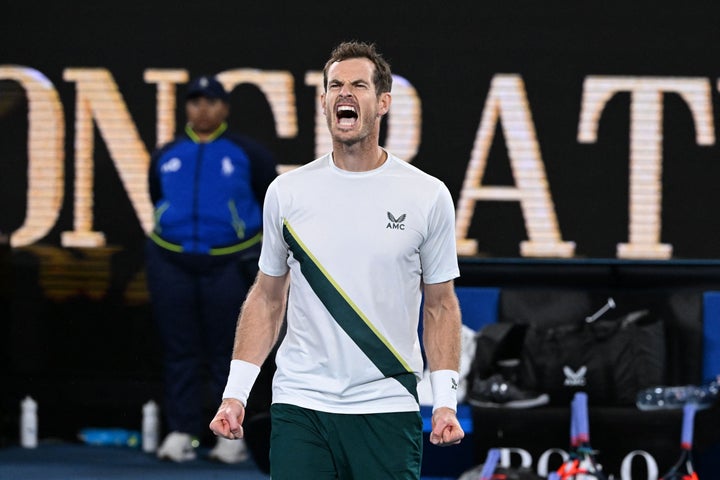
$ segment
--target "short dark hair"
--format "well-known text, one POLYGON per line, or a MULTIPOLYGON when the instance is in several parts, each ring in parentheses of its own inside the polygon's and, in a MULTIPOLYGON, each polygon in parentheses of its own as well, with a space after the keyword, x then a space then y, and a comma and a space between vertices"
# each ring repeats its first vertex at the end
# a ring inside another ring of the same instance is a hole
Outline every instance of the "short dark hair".
POLYGON ((392 75, 390 65, 376 49, 375 44, 356 41, 350 41, 341 43, 334 48, 323 70, 323 78, 325 91, 327 91, 328 75, 328 70, 333 63, 354 58, 366 58, 373 62, 375 69, 373 80, 377 95, 391 91, 392 87, 392 75))

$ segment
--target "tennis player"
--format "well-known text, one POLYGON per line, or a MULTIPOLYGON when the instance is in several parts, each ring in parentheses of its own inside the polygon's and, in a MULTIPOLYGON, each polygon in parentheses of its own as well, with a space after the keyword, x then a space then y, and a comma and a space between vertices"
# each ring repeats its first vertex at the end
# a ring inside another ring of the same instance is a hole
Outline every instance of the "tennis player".
POLYGON ((429 367, 434 400, 430 441, 437 445, 457 445, 465 435, 456 417, 461 321, 453 280, 459 276, 454 229, 454 205, 445 184, 393 155, 379 145, 381 119, 390 111, 392 78, 389 64, 371 43, 346 42, 336 46, 324 68, 324 91, 319 98, 332 139, 332 152, 276 178, 267 190, 264 208, 264 235, 257 279, 247 297, 238 322, 230 373, 220 408, 209 426, 218 437, 243 438, 244 405, 262 364, 276 342, 286 314, 288 328, 277 353, 271 412, 270 469, 273 480, 374 479, 420 479, 422 453, 422 426, 416 387, 424 368, 418 332, 421 302, 423 306, 423 343, 429 367))

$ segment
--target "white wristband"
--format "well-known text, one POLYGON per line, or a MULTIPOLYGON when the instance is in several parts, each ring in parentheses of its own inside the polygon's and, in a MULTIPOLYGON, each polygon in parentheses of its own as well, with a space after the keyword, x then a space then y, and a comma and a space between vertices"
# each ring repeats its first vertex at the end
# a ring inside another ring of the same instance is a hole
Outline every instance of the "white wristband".
POLYGON ((446 407, 451 409, 457 411, 458 372, 451 370, 438 370, 430 373, 430 380, 433 396, 433 412, 440 407, 446 407))
POLYGON ((230 398, 238 399, 245 407, 249 394, 260 371, 260 367, 254 364, 240 360, 231 360, 230 369, 226 386, 222 396, 223 399, 230 398))

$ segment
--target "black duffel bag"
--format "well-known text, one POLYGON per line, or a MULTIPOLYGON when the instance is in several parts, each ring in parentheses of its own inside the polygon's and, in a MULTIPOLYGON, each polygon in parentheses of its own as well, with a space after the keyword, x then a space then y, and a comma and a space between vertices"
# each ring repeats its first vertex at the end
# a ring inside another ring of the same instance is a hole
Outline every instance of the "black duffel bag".
POLYGON ((663 383, 665 376, 666 345, 663 322, 651 316, 647 310, 636 310, 615 318, 607 317, 591 321, 583 320, 571 323, 549 326, 530 324, 525 332, 521 363, 520 382, 525 388, 550 394, 550 404, 568 406, 576 392, 583 391, 588 394, 589 403, 609 406, 633 405, 639 390, 663 383))

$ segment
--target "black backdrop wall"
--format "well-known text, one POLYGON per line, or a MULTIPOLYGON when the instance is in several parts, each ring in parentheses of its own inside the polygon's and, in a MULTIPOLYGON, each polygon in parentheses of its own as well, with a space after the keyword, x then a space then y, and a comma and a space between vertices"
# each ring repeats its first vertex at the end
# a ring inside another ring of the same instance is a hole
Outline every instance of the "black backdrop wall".
MULTIPOLYGON (((466 1, 428 7, 412 2, 366 2, 350 5, 333 2, 118 2, 113 4, 66 1, 40 8, 29 2, 4 2, 0 18, 0 232, 3 240, 0 368, 3 379, 2 442, 14 439, 17 404, 25 393, 40 397, 41 435, 68 436, 87 425, 138 425, 141 402, 158 395, 158 350, 147 306, 141 250, 144 234, 143 172, 127 180, 123 170, 143 166, 143 157, 160 139, 159 125, 182 125, 181 105, 173 106, 174 119, 159 118, 159 86, 145 78, 148 70, 184 70, 188 76, 244 69, 284 73, 294 80, 290 89, 296 116, 273 111, 266 93, 251 84, 237 85, 232 96, 231 128, 254 136, 271 146, 284 165, 303 164, 315 157, 321 140, 316 131, 316 89, 309 76, 321 70, 330 48, 343 39, 374 41, 419 100, 408 127, 399 118, 384 130, 385 138, 409 152, 409 161, 446 182, 459 205, 472 159, 485 161, 483 184, 511 187, 520 185, 513 161, 530 162, 532 172, 542 172, 559 240, 575 243, 566 267, 571 282, 576 262, 612 267, 618 259, 618 244, 630 242, 633 227, 656 229, 658 235, 641 236, 640 244, 673 246, 669 254, 645 255, 665 269, 714 266, 720 255, 720 217, 713 212, 720 203, 717 118, 720 41, 720 7, 684 5, 671 8, 588 4, 552 8, 536 3, 466 1), (141 147, 137 154, 120 151, 102 114, 82 102, 93 96, 72 72, 108 71, 120 96, 115 105, 125 105, 130 122, 120 121, 121 132, 134 127, 141 147), (57 94, 56 130, 62 137, 45 138, 47 117, 32 118, 32 85, 57 94), (610 83, 613 89, 595 115, 595 141, 580 137, 582 121, 599 90, 587 86, 592 79, 610 83), (105 241, 83 246, 63 239, 64 232, 102 232, 105 241), (43 211, 34 235, 19 236, 38 204, 43 211), (495 123, 485 117, 500 104, 491 99, 510 99, 495 123), (90 143, 81 134, 86 107, 91 114, 90 143), (654 179, 632 194, 631 185, 646 173, 654 179), (496 82, 504 80, 517 87, 504 93, 496 82), (55 172, 46 183, 39 181, 44 169, 55 172), (90 206, 77 200, 90 191, 90 206), (661 175, 642 170, 660 165, 661 175), (485 155, 482 148, 482 138, 490 138, 485 155), (295 119, 297 128, 283 131, 295 119), (91 163, 77 162, 84 154, 91 163)), ((522 266, 524 272, 543 282, 542 265, 520 247, 532 234, 527 212, 515 201, 478 201, 464 236, 477 242, 477 251, 463 259, 466 284, 504 283, 513 276, 489 275, 499 266, 522 266)), ((182 94, 182 80, 169 96, 182 94)))

